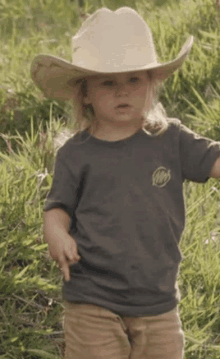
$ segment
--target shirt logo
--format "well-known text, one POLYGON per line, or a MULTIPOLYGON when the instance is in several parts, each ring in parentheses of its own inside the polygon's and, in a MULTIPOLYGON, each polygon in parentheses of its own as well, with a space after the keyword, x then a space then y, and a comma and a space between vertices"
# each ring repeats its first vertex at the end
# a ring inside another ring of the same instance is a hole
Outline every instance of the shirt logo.
POLYGON ((73 48, 74 53, 80 48, 82 47, 80 46, 76 46, 78 47, 73 48))
POLYGON ((171 177, 170 170, 168 170, 164 167, 160 166, 162 167, 158 167, 154 172, 152 176, 152 180, 153 186, 162 187, 163 187, 170 181, 171 177))

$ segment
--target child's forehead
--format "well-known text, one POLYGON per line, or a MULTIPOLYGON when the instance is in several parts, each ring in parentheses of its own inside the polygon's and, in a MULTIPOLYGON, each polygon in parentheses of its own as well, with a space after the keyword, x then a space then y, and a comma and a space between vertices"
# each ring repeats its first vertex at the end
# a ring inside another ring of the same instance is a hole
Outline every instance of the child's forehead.
POLYGON ((89 75, 88 79, 95 80, 111 79, 121 79, 126 78, 132 76, 145 76, 147 72, 146 70, 141 70, 143 71, 137 71, 129 72, 109 74, 101 74, 90 76, 89 75))

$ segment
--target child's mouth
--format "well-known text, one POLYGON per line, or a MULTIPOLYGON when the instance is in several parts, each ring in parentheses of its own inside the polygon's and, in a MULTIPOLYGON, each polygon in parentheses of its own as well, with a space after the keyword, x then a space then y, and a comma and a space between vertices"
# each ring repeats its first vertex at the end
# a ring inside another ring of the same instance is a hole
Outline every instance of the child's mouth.
POLYGON ((124 105, 120 105, 116 107, 116 111, 118 111, 118 113, 125 113, 130 112, 131 108, 131 106, 127 104, 122 104, 124 105))
POLYGON ((127 104, 122 104, 116 107, 119 108, 125 108, 131 106, 127 104))

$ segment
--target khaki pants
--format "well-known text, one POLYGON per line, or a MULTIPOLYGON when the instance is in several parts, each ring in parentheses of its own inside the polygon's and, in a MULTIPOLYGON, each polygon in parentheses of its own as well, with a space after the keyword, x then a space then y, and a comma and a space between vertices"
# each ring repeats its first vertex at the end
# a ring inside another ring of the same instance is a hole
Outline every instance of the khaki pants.
POLYGON ((65 301, 64 326, 65 341, 66 345, 65 359, 183 359, 184 334, 181 328, 181 322, 179 316, 178 308, 164 314, 155 316, 136 317, 120 316, 107 309, 96 305, 79 303, 75 302, 69 303, 65 301))

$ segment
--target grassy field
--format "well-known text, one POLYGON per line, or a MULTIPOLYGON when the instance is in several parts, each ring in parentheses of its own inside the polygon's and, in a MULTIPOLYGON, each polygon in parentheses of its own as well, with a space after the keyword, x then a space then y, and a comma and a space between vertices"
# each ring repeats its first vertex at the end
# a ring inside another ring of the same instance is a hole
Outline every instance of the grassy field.
MULTIPOLYGON (((197 0, 105 1, 85 1, 82 7, 77 1, 27 0, 0 0, 0 173, 0 337, 0 359, 15 359, 62 358, 64 347, 62 321, 63 308, 61 292, 62 276, 56 265, 50 258, 42 236, 42 210, 45 197, 51 185, 55 152, 54 141, 57 135, 66 128, 71 130, 73 121, 70 104, 46 99, 31 81, 29 70, 31 61, 37 53, 49 53, 71 61, 70 40, 80 26, 85 16, 104 6, 114 10, 122 6, 130 6, 138 11, 152 29, 159 60, 163 62, 174 58, 189 35, 194 35, 195 41, 190 56, 179 71, 164 84, 160 98, 170 117, 177 117, 185 124, 196 132, 216 140, 220 140, 219 114, 220 110, 220 1, 210 0, 197 0)), ((182 297, 180 304, 181 317, 186 338, 185 359, 220 359, 220 184, 218 180, 211 179, 205 184, 186 182, 184 186, 186 205, 186 227, 180 245, 184 257, 180 269, 179 284, 182 297)))

